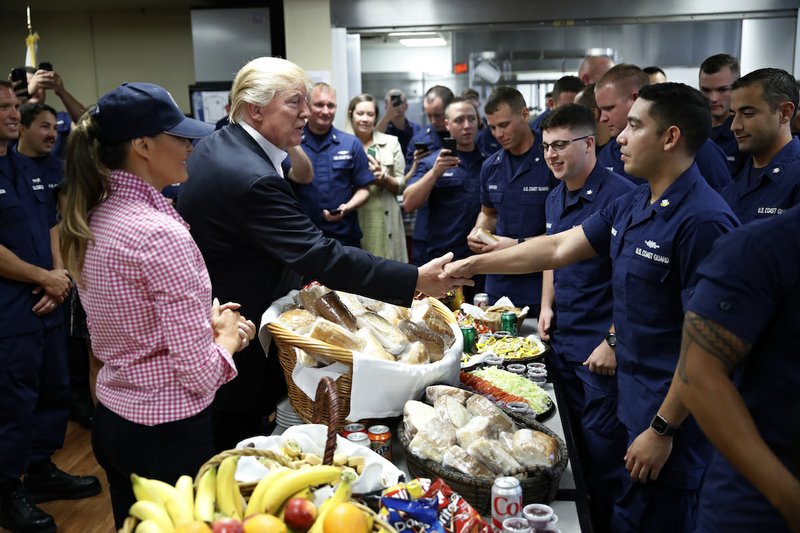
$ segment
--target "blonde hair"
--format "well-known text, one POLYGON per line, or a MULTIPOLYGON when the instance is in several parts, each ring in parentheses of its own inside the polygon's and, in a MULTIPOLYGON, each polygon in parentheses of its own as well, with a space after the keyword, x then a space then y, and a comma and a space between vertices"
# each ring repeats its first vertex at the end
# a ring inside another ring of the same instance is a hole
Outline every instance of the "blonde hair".
POLYGON ((292 90, 300 90, 304 87, 307 92, 311 89, 311 81, 302 68, 288 60, 270 57, 261 57, 248 62, 237 74, 234 80, 230 95, 231 103, 229 118, 231 123, 238 123, 245 115, 245 107, 247 103, 263 106, 267 106, 277 93, 292 90))
POLYGON ((93 240, 93 235, 89 227, 89 212, 107 197, 109 190, 109 178, 110 170, 121 168, 125 164, 130 148, 130 141, 103 143, 98 140, 99 127, 92 114, 93 109, 89 109, 74 126, 68 138, 68 147, 65 171, 65 177, 60 199, 61 222, 59 228, 60 251, 67 270, 77 279, 80 279, 88 243, 93 240))

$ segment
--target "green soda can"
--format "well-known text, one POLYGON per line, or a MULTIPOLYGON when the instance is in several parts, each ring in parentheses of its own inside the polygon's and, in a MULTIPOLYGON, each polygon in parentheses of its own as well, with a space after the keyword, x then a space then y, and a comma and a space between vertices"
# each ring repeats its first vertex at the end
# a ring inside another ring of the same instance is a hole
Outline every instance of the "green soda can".
POLYGON ((515 336, 517 335, 517 316, 515 312, 511 311, 506 311, 501 314, 501 331, 507 331, 510 335, 515 336))
POLYGON ((463 337, 463 353, 475 353, 476 347, 476 343, 477 333, 476 329, 474 325, 465 325, 460 327, 463 337))

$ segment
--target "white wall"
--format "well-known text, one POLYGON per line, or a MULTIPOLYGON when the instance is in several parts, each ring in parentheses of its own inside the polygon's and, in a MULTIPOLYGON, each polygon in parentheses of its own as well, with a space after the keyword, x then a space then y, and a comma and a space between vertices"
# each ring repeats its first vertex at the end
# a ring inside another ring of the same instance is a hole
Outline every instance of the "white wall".
POLYGON ((742 75, 760 68, 771 67, 784 69, 791 73, 794 72, 796 23, 797 19, 793 18, 776 18, 772 19, 745 19, 742 23, 742 39, 740 65, 742 75))
POLYGON ((410 48, 397 43, 376 43, 362 39, 361 54, 361 64, 362 72, 423 72, 432 74, 449 75, 452 71, 452 49, 450 45, 439 47, 432 47, 410 48))

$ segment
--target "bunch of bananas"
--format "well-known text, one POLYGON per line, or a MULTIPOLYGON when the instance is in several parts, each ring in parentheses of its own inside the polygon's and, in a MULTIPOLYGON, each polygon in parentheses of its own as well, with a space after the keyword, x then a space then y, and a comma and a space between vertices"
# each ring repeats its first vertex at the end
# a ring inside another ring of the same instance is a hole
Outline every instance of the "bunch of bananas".
MULTIPOLYGON (((181 476, 175 486, 155 479, 149 479, 133 474, 131 479, 136 500, 128 512, 140 521, 135 529, 136 533, 177 533, 199 522, 210 524, 224 516, 240 521, 246 517, 265 516, 276 523, 291 524, 292 514, 287 502, 295 498, 305 499, 315 515, 308 524, 308 530, 314 533, 324 533, 324 520, 331 509, 349 500, 352 494, 351 485, 357 475, 350 469, 337 466, 309 465, 297 470, 282 466, 273 469, 259 482, 246 503, 234 478, 239 456, 232 456, 224 459, 219 465, 206 471, 198 482, 196 496, 194 492, 193 481, 190 476, 181 476), (322 503, 318 509, 314 506, 312 489, 322 486, 333 485, 338 483, 332 495, 322 503)), ((365 512, 366 532, 372 530, 372 516, 365 512)))

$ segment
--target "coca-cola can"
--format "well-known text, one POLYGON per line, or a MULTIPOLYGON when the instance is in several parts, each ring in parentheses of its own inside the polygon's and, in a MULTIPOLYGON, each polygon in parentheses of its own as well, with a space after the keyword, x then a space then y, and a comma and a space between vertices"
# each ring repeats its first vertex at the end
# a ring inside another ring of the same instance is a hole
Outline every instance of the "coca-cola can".
POLYGON ((499 477, 495 479, 492 489, 492 525, 495 532, 499 533, 503 531, 503 521, 508 518, 520 516, 522 511, 522 490, 520 482, 516 477, 499 477))

